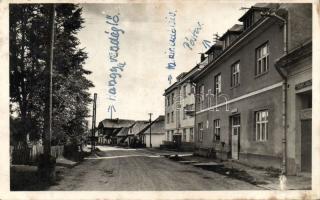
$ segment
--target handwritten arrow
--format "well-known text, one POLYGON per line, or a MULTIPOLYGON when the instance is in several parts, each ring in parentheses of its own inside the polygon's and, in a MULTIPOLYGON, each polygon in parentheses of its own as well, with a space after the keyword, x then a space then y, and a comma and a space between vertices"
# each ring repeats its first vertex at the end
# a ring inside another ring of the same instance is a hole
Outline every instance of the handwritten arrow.
POLYGON ((203 40, 202 43, 206 49, 211 47, 211 42, 207 40, 203 40))
POLYGON ((110 117, 112 120, 112 113, 115 112, 116 112, 116 110, 114 106, 115 105, 109 105, 108 110, 109 113, 110 111, 111 117, 110 117))
POLYGON ((169 84, 171 85, 172 77, 171 73, 168 77, 169 84))

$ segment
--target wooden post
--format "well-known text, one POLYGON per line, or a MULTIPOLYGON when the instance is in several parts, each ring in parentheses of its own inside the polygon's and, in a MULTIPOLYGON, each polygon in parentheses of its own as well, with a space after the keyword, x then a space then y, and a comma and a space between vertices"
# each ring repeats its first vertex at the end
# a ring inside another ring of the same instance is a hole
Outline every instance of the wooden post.
POLYGON ((40 175, 41 179, 51 182, 55 182, 56 178, 56 174, 55 167, 56 161, 55 157, 51 157, 51 147, 52 125, 52 78, 53 58, 54 38, 55 32, 54 34, 55 9, 55 4, 48 4, 49 16, 49 31, 50 39, 47 50, 48 51, 47 64, 45 71, 45 76, 47 79, 45 87, 45 94, 46 99, 45 103, 44 122, 44 143, 43 145, 44 151, 43 155, 40 156, 38 166, 38 171, 40 175))
POLYGON ((96 105, 97 93, 94 93, 93 108, 92 124, 92 132, 91 147, 92 147, 91 150, 93 152, 95 148, 95 133, 96 117, 96 105))
POLYGON ((44 135, 45 133, 44 142, 44 153, 45 157, 49 158, 51 154, 51 147, 52 125, 52 76, 53 58, 54 38, 55 32, 54 28, 55 14, 55 6, 54 4, 50 4, 49 28, 50 39, 50 43, 48 47, 48 57, 46 69, 45 73, 48 79, 47 82, 45 95, 46 95, 45 109, 44 130, 45 130, 44 135))
POLYGON ((151 119, 152 113, 149 113, 150 119, 149 118, 150 128, 150 148, 152 148, 151 135, 151 127, 152 123, 151 125, 151 119))

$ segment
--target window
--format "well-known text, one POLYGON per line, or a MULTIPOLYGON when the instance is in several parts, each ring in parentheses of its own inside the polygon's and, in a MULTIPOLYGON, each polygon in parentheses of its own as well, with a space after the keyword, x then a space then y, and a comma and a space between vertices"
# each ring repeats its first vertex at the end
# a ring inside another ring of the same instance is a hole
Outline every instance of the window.
POLYGON ((190 87, 190 94, 194 94, 195 92, 195 87, 192 85, 190 85, 189 89, 190 87))
POLYGON ((171 122, 174 122, 174 112, 171 112, 171 122))
POLYGON ((168 95, 167 98, 167 106, 170 106, 170 95, 168 95))
POLYGON ((173 139, 174 131, 174 130, 171 131, 170 140, 171 142, 173 139))
POLYGON ((167 113, 167 123, 171 122, 170 121, 170 113, 167 113))
POLYGON ((203 123, 199 123, 198 126, 198 141, 202 142, 203 138, 203 123))
POLYGON ((205 96, 204 91, 204 85, 201 85, 200 90, 200 110, 203 109, 204 109, 204 100, 205 96))
POLYGON ((190 142, 193 142, 194 134, 193 136, 194 132, 193 134, 193 128, 190 128, 190 140, 189 138, 190 142))
POLYGON ((245 18, 244 23, 244 30, 245 30, 250 27, 253 23, 253 14, 251 14, 245 18))
POLYGON ((167 141, 170 141, 170 131, 167 131, 167 141))
POLYGON ((187 104, 184 108, 183 119, 187 119, 188 118, 188 114, 190 118, 191 116, 194 111, 194 104, 187 104))
POLYGON ((221 93, 221 74, 219 74, 215 76, 214 79, 214 83, 215 87, 214 94, 216 94, 216 95, 220 93, 221 93))
POLYGON ((235 115, 237 116, 232 116, 231 121, 232 135, 238 135, 239 137, 240 131, 240 115, 235 115))
POLYGON ((312 92, 310 91, 308 92, 302 93, 298 95, 299 98, 301 103, 300 106, 301 104, 301 109, 305 109, 312 108, 312 92))
POLYGON ((212 96, 213 96, 211 92, 211 89, 209 89, 208 92, 208 94, 206 94, 207 100, 207 107, 211 107, 212 105, 212 96))
POLYGON ((266 141, 268 138, 268 110, 261 110, 263 111, 259 111, 255 112, 255 133, 256 141, 266 141))
POLYGON ((208 63, 210 63, 213 59, 214 55, 213 52, 209 54, 208 57, 208 63))
POLYGON ((185 84, 183 87, 183 95, 185 99, 187 96, 187 86, 185 84))
POLYGON ((183 109, 183 119, 186 119, 187 117, 186 113, 188 106, 185 106, 183 109))
POLYGON ((226 49, 229 45, 230 43, 229 36, 227 35, 223 41, 223 49, 226 49))
POLYGON ((214 140, 216 141, 220 141, 220 119, 216 119, 215 121, 214 119, 214 140))
POLYGON ((194 104, 190 104, 186 105, 186 110, 189 111, 194 111, 194 104))
POLYGON ((184 128, 183 130, 182 141, 186 142, 186 129, 184 128))
POLYGON ((238 60, 238 62, 232 65, 231 68, 231 85, 232 87, 234 86, 238 86, 236 85, 240 84, 240 63, 238 60))
POLYGON ((172 93, 171 96, 171 104, 174 104, 175 100, 174 102, 174 93, 172 93))
POLYGON ((256 75, 259 75, 264 73, 268 71, 268 62, 269 50, 268 43, 266 43, 260 47, 256 49, 256 75))

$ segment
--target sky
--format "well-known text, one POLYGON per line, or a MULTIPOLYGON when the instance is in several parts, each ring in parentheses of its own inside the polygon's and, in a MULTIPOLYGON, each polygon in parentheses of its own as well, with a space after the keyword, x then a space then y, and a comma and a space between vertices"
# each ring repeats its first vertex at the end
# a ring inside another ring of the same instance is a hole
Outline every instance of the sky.
POLYGON ((211 1, 203 1, 196 4, 190 1, 180 2, 176 1, 172 3, 140 3, 130 4, 126 3, 118 4, 80 4, 83 8, 84 27, 79 33, 80 47, 85 49, 88 55, 84 68, 93 72, 87 78, 93 82, 95 87, 90 89, 90 94, 97 93, 97 125, 101 120, 111 117, 107 107, 112 104, 115 108, 112 118, 117 118, 139 120, 149 120, 148 113, 152 113, 153 120, 164 113, 164 104, 165 100, 163 94, 165 89, 170 86, 167 75, 172 75, 175 81, 176 76, 193 68, 200 60, 200 53, 207 51, 201 41, 208 40, 212 46, 214 36, 217 32, 220 37, 235 24, 239 24, 238 19, 246 12, 241 7, 250 7, 253 3, 230 3, 211 1), (109 92, 110 70, 114 64, 110 62, 109 56, 111 43, 109 37, 112 26, 106 22, 106 14, 111 16, 118 15, 119 20, 115 30, 124 30, 123 34, 119 33, 119 40, 118 62, 126 64, 121 72, 121 78, 117 77, 115 101, 109 100, 109 92), (168 22, 170 12, 176 11, 175 22, 176 35, 175 46, 175 69, 169 70, 167 66, 169 61, 168 50, 171 46, 169 42, 171 29, 168 22), (198 26, 198 21, 202 25, 197 34, 197 38, 191 50, 183 46, 184 42, 192 37, 193 30, 198 26))

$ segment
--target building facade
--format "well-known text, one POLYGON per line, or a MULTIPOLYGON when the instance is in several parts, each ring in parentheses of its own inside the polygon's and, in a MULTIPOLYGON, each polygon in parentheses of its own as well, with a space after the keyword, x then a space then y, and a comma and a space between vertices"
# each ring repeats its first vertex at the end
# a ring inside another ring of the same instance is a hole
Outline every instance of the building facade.
POLYGON ((144 147, 143 142, 141 137, 139 137, 139 134, 143 132, 150 126, 150 122, 149 121, 139 120, 137 121, 135 121, 134 125, 129 129, 127 141, 129 146, 132 147, 144 147))
POLYGON ((165 128, 166 134, 165 141, 169 142, 167 143, 173 142, 174 136, 176 133, 177 127, 176 112, 177 108, 176 104, 176 97, 178 94, 178 85, 176 81, 175 83, 165 90, 165 95, 164 93, 165 99, 165 128))
MULTIPOLYGON (((230 28, 208 52, 209 63, 191 80, 196 84, 195 106, 195 139, 196 153, 223 159, 230 158, 258 166, 279 168, 283 167, 288 168, 300 161, 287 159, 286 155, 293 157, 287 150, 293 145, 292 139, 287 141, 287 132, 292 135, 296 132, 294 126, 289 125, 290 129, 285 128, 289 118, 284 119, 283 115, 292 117, 290 113, 285 113, 288 104, 284 101, 287 95, 287 83, 275 65, 276 61, 291 49, 311 38, 311 4, 257 4, 249 9, 239 20, 243 24, 237 24, 230 28)), ((305 150, 306 154, 312 153, 305 150)), ((294 80, 288 78, 288 82, 294 80)))
POLYGON ((105 144, 110 144, 115 145, 118 143, 118 139, 117 134, 124 128, 128 128, 133 126, 135 122, 134 120, 121 119, 117 118, 115 119, 105 119, 100 122, 99 123, 97 128, 100 136, 105 138, 105 144))
POLYGON ((153 121, 150 127, 149 125, 148 128, 141 133, 145 146, 149 148, 151 147, 156 148, 160 147, 160 146, 163 142, 165 139, 166 134, 165 129, 165 120, 163 115, 161 115, 153 121), (151 139, 150 136, 150 132, 151 134, 151 139))
POLYGON ((293 49, 286 55, 280 58, 276 63, 277 67, 281 68, 287 80, 287 113, 286 117, 287 127, 287 160, 286 158, 287 166, 287 170, 288 174, 296 174, 302 172, 311 172, 312 162, 312 42, 308 41, 297 48, 293 49))
POLYGON ((180 149, 185 150, 193 150, 194 144, 194 117, 193 113, 195 109, 195 98, 194 96, 195 92, 195 88, 192 82, 190 81, 195 74, 196 74, 198 70, 198 65, 189 71, 181 74, 177 77, 177 81, 175 83, 165 90, 164 97, 165 95, 165 119, 166 141, 163 143, 174 145, 180 149))

